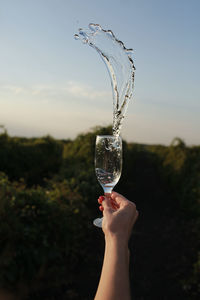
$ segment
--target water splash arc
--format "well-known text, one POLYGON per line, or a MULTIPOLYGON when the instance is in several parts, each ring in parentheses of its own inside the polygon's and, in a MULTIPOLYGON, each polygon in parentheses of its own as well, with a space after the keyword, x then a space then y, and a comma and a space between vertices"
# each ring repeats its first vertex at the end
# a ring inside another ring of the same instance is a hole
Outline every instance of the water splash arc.
POLYGON ((127 49, 122 41, 118 40, 115 36, 111 30, 104 30, 99 24, 95 24, 91 23, 86 30, 79 28, 78 33, 74 35, 75 39, 79 39, 85 44, 87 44, 93 48, 97 51, 104 62, 107 68, 110 77, 112 89, 113 97, 113 135, 118 136, 120 135, 123 120, 130 100, 133 94, 135 69, 134 63, 132 57, 133 49, 127 49))

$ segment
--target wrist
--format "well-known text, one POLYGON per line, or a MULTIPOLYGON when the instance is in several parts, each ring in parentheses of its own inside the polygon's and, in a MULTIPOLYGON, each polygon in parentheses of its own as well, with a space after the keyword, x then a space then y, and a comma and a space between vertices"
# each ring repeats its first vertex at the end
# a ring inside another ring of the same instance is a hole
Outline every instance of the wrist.
POLYGON ((105 233, 105 241, 106 245, 110 245, 118 248, 122 248, 126 250, 128 249, 128 237, 127 239, 124 235, 120 234, 107 233, 106 235, 105 233))
POLYGON ((128 246, 128 242, 125 238, 118 236, 114 235, 108 235, 106 236, 105 237, 105 252, 110 255, 111 255, 112 258, 117 257, 115 258, 120 258, 121 261, 124 261, 125 265, 129 265, 130 256, 130 252, 128 246))

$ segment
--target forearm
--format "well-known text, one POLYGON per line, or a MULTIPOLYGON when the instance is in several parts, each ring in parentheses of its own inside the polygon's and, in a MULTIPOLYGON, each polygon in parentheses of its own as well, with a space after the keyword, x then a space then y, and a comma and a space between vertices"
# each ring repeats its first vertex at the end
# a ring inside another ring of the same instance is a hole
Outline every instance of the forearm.
POLYGON ((94 300, 131 300, 130 294, 129 271, 129 256, 128 243, 122 239, 116 238, 106 238, 105 252, 103 266, 100 280, 97 292, 94 300))

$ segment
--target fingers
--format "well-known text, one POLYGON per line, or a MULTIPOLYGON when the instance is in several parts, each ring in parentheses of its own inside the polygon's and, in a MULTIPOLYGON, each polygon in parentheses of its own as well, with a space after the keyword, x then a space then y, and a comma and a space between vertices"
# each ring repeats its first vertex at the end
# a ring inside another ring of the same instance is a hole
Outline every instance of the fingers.
POLYGON ((101 204, 102 204, 103 199, 104 201, 104 196, 100 196, 98 199, 98 203, 101 204))
POLYGON ((98 203, 100 204, 99 209, 100 211, 105 212, 105 210, 111 212, 112 212, 117 209, 118 209, 118 206, 116 202, 115 204, 115 201, 111 199, 110 194, 107 195, 98 197, 100 198, 98 198, 98 203))
POLYGON ((116 210, 120 208, 119 204, 114 200, 111 198, 110 199, 110 203, 111 201, 112 208, 116 210))
POLYGON ((112 200, 116 202, 119 207, 122 206, 122 207, 128 204, 130 201, 120 194, 116 192, 112 192, 111 197, 112 200))
POLYGON ((108 206, 115 210, 119 209, 119 206, 115 200, 116 199, 112 199, 110 196, 110 194, 107 195, 98 197, 100 198, 98 198, 98 203, 100 204, 99 209, 101 211, 105 210, 104 209, 103 205, 102 204, 106 197, 108 201, 106 202, 108 206))
POLYGON ((105 196, 100 196, 98 199, 98 203, 100 204, 99 209, 99 210, 103 212, 104 210, 104 208, 109 207, 110 207, 110 203, 108 203, 107 199, 109 198, 105 196), (105 204, 105 200, 106 198, 106 202, 105 204))
POLYGON ((112 208, 111 199, 109 196, 104 196, 104 200, 102 201, 102 205, 104 209, 110 208, 108 209, 112 208))
POLYGON ((120 194, 116 192, 112 192, 112 194, 105 195, 98 198, 98 203, 100 204, 99 209, 99 210, 103 212, 105 209, 109 209, 110 213, 111 211, 113 212, 115 211, 126 207, 128 209, 134 214, 134 223, 138 217, 138 211, 137 211, 135 203, 134 203, 131 201, 130 201, 120 194))
POLYGON ((99 209, 100 211, 104 211, 102 210, 104 209, 102 205, 102 201, 104 200, 104 196, 100 196, 98 199, 98 203, 100 204, 99 209))
POLYGON ((125 208, 129 210, 130 213, 131 211, 134 217, 134 221, 133 219, 134 223, 135 223, 137 219, 139 214, 136 208, 136 206, 134 202, 130 201, 126 198, 120 194, 115 192, 112 192, 111 197, 115 202, 120 209, 125 208))

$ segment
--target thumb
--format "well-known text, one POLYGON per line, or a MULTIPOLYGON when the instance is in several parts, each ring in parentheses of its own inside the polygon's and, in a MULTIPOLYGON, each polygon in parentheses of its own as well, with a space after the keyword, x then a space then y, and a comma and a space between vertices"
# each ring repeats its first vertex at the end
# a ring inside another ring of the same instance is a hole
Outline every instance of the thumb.
POLYGON ((115 210, 112 208, 111 202, 111 200, 110 196, 105 195, 105 199, 102 201, 102 205, 104 209, 103 212, 104 213, 108 213, 106 212, 111 213, 115 210))

